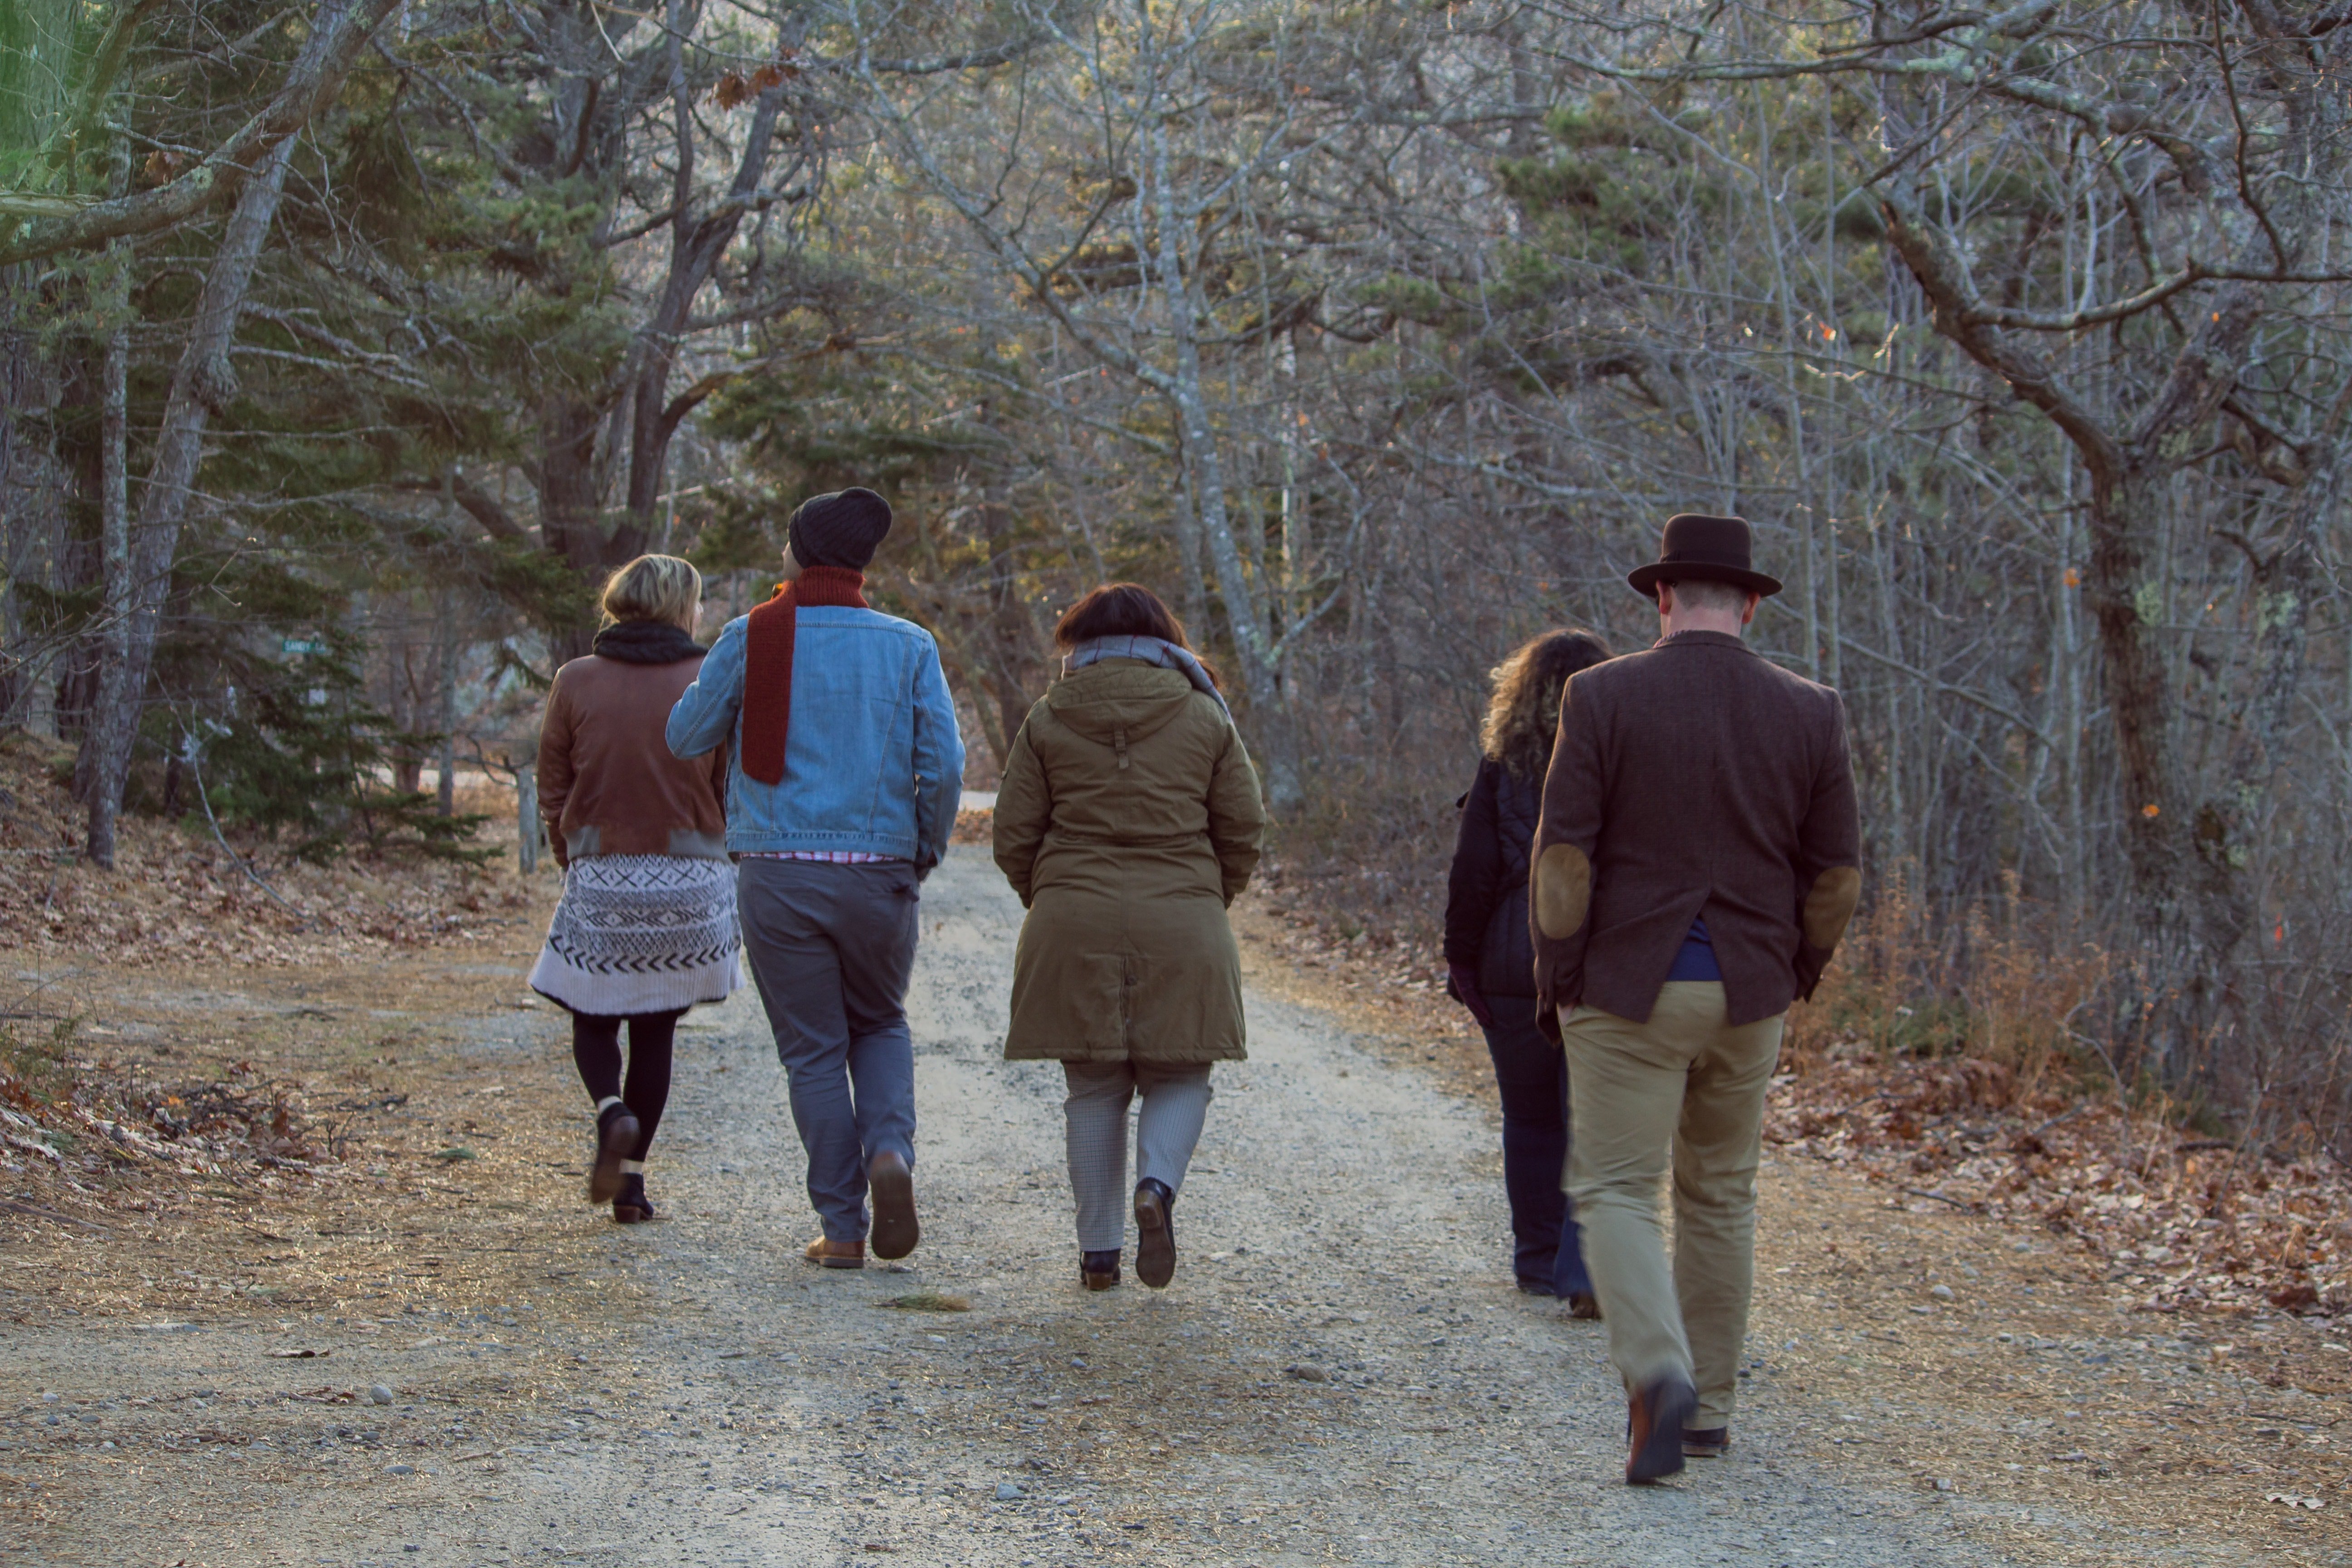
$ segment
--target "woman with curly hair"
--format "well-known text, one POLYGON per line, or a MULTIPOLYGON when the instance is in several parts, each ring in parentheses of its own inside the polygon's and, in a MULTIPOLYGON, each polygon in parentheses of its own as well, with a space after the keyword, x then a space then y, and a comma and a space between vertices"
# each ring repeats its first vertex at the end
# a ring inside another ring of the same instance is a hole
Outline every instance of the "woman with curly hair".
POLYGON ((1444 949, 1449 973, 1448 992, 1470 1012, 1486 1033, 1502 1103, 1505 1179, 1515 1239, 1515 1270, 1522 1291, 1565 1298, 1574 1317, 1599 1316, 1561 1178, 1569 1149, 1568 1082, 1563 1054, 1539 1032, 1528 901, 1529 858, 1565 686, 1571 676, 1612 657, 1604 643, 1589 630, 1553 630, 1526 642, 1491 673, 1495 685, 1481 732, 1483 758, 1474 784, 1464 797, 1450 878, 1444 949))

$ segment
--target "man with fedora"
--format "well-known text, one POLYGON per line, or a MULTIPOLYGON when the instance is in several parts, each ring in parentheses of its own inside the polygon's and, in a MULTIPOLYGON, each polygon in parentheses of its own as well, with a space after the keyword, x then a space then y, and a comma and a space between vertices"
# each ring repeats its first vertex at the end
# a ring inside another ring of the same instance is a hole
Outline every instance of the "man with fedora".
POLYGON ((867 1246, 885 1260, 906 1257, 919 1239, 912 1187, 915 1121, 912 1042, 903 1005, 918 938, 918 883, 943 858, 959 801, 964 752, 933 637, 919 626, 867 607, 863 573, 893 522, 889 503, 872 490, 855 488, 807 500, 792 515, 776 596, 727 625, 667 721, 668 748, 688 758, 732 742, 727 796, 728 847, 738 860, 738 906, 745 947, 786 1075, 793 1114, 808 1158, 807 1189, 822 1226, 804 1256, 829 1268, 862 1268, 867 1246))
POLYGON ((1567 685, 1529 874, 1540 1021, 1567 1050, 1573 1125, 1568 1181, 1615 1362, 1630 1393, 1628 1483, 1647 1484, 1726 1448, 1752 1285, 1755 1192, 1762 1111, 1790 1001, 1811 994, 1858 900, 1860 832, 1841 700, 1835 691, 1780 669, 1744 646, 1740 633, 1780 583, 1752 568, 1749 525, 1738 518, 1684 514, 1667 521, 1658 560, 1630 574, 1632 586, 1656 600, 1663 636, 1653 647, 1577 673, 1567 685), (1676 1254, 1668 1267, 1656 1207, 1671 1145, 1676 1254))

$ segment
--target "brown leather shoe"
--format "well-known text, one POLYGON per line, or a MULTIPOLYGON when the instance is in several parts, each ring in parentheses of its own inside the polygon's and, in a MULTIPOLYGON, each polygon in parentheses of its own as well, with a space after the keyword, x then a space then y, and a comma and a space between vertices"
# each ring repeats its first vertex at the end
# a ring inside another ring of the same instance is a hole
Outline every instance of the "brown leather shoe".
POLYGON ((1726 1455, 1732 1444, 1728 1427, 1696 1430, 1685 1427, 1681 1434, 1682 1450, 1685 1456, 1695 1458, 1717 1458, 1726 1455))
POLYGON ((914 1205, 911 1172, 906 1159, 894 1152, 885 1151, 875 1155, 868 1164, 867 1175, 873 1215, 868 1240, 876 1258, 887 1260, 899 1259, 913 1252, 919 1240, 919 1230, 914 1205))
POLYGON ((803 1255, 806 1260, 829 1268, 856 1269, 864 1268, 866 1245, 863 1241, 835 1241, 821 1236, 808 1244, 803 1255))
POLYGON ((1652 1383, 1629 1397, 1629 1456, 1624 1475, 1628 1485, 1648 1485, 1684 1470, 1685 1464, 1681 1438, 1685 1423, 1696 1411, 1695 1389, 1681 1378, 1670 1376, 1652 1383))
POLYGON ((1600 1321, 1603 1315, 1596 1295, 1590 1292, 1570 1292, 1568 1298, 1568 1316, 1573 1321, 1600 1321))

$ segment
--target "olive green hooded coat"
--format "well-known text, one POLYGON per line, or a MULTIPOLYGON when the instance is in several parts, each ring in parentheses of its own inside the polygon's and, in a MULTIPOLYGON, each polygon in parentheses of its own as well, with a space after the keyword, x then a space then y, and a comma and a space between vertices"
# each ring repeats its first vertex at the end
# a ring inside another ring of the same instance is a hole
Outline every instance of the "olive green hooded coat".
POLYGON ((1216 699, 1193 688, 1183 673, 1128 659, 1105 659, 1060 679, 1031 710, 1007 760, 994 813, 993 856, 1029 911, 1018 942, 1006 1058, 1190 1065, 1245 1057, 1238 952, 1225 911, 1258 862, 1265 817, 1257 779, 1238 732, 1216 699))

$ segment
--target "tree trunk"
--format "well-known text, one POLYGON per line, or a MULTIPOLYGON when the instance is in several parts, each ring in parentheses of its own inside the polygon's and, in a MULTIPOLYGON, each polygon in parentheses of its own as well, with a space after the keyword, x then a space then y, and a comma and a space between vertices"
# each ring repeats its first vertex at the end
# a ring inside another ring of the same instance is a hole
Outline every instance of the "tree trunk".
POLYGON ((2250 559, 2255 646, 2253 688, 2233 730, 2221 786, 2199 804, 2188 830, 2195 856, 2199 900, 2217 955, 2231 954, 2254 928, 2256 914, 2251 878, 2264 806, 2274 786, 2307 662, 2312 604, 2324 590, 2317 542, 2339 499, 2343 425, 2352 407, 2352 385, 2347 385, 2317 432, 2300 450, 2305 472, 2287 510, 2286 525, 2266 553, 2252 541, 2238 540, 2250 559))
POLYGON ((1254 728, 1259 732, 1268 801, 1277 812, 1292 810, 1303 802, 1292 723, 1259 594, 1251 581, 1231 521, 1221 456, 1207 410, 1199 352, 1200 318, 1193 280, 1185 271, 1177 245, 1181 221, 1172 193, 1166 126, 1163 121, 1153 124, 1150 168, 1156 193, 1158 254, 1156 267, 1176 359, 1171 391, 1192 463, 1199 520, 1241 669, 1254 728))
POLYGON ((551 664, 556 668, 590 651, 595 628, 593 605, 587 581, 604 561, 608 542, 602 530, 595 442, 602 418, 594 405, 559 397, 542 406, 539 434, 541 450, 537 474, 542 547, 563 560, 583 581, 583 595, 573 605, 556 608, 548 630, 551 664))
POLYGON ((2178 902, 2179 865, 2175 832, 2184 801, 2176 776, 2167 661, 2160 643, 2161 594, 2151 561, 2165 502, 2166 476, 2134 466, 2102 481, 2095 475, 2089 513, 2090 543, 2084 593, 2102 647, 2101 673, 2114 728, 2128 853, 2138 906, 2151 915, 2178 902))
POLYGON ((1183 617, 1189 626, 1204 633, 1209 626, 1206 586, 1202 570, 1200 531, 1189 449, 1182 440, 1182 425, 1180 417, 1173 509, 1183 617))
MULTIPOLYGON (((111 320, 102 353, 100 403, 100 575, 99 722, 93 724, 77 758, 77 779, 86 808, 86 855, 99 866, 112 870, 116 861, 116 831, 123 787, 110 769, 118 743, 122 754, 120 773, 127 779, 129 754, 135 742, 142 690, 121 690, 130 665, 132 597, 128 486, 129 245, 119 239, 110 244, 101 300, 111 320), (106 726, 126 722, 129 732, 119 738, 106 726), (89 745, 90 736, 103 737, 103 745, 89 745)), ((112 136, 109 195, 119 198, 128 187, 130 153, 124 138, 112 136)))
POLYGON ((631 396, 626 526, 636 542, 620 561, 642 552, 656 530, 656 510, 663 487, 668 448, 680 421, 703 396, 693 391, 675 403, 667 390, 694 305, 760 195, 784 90, 781 85, 765 89, 756 100, 735 174, 718 206, 698 217, 691 210, 696 140, 690 90, 682 62, 683 34, 677 4, 672 3, 669 46, 675 127, 671 258, 660 301, 632 349, 637 359, 631 396))
MULTIPOLYGON (((120 684, 130 666, 132 594, 127 475, 127 386, 129 351, 127 324, 119 316, 105 342, 101 377, 101 603, 100 634, 100 722, 92 725, 83 751, 92 760, 87 781, 87 857, 110 870, 116 861, 116 828, 122 786, 105 787, 112 778, 107 770, 115 742, 110 733, 104 746, 91 746, 89 738, 107 733, 105 727, 127 706, 127 723, 135 737, 139 703, 124 701, 120 684)), ((121 289, 110 289, 110 304, 119 312, 128 305, 121 289)), ((128 261, 118 243, 117 263, 128 261)), ((131 739, 120 742, 127 756, 131 739)))
POLYGON ((2129 856, 2146 945, 2147 1040, 2165 1081, 2179 1083, 2197 1069, 2228 984, 2224 973, 2250 923, 2250 906, 2239 869, 2199 859, 2204 824, 2191 820, 2193 763, 2177 742, 2172 718, 2172 672, 2163 639, 2164 591, 2156 557, 2174 502, 2170 480, 2183 441, 2208 425, 2237 384, 2237 371, 2263 308, 2257 290, 2243 283, 2221 288, 2154 398, 2141 411, 2117 465, 2093 479, 2089 595, 2101 642, 2104 683, 2116 734, 2129 856), (2175 1001, 2160 1007, 2148 1005, 2168 994, 2175 1001))
POLYGON ((92 857, 100 858, 101 822, 105 830, 103 864, 110 864, 113 820, 120 810, 177 543, 203 452, 205 432, 212 411, 224 405, 235 388, 228 352, 254 271, 277 211, 295 140, 289 137, 272 149, 262 167, 244 184, 205 282, 169 394, 128 555, 129 572, 124 637, 105 663, 98 701, 83 743, 90 757, 92 857))
POLYGON ((1007 746, 1018 734, 1037 695, 1028 676, 1038 660, 1034 626, 1019 595, 1019 580, 1008 530, 1007 508, 992 500, 979 508, 982 529, 989 549, 989 614, 986 632, 991 648, 990 680, 1007 746))
POLYGON ((0 558, 0 727, 19 722, 34 684, 30 675, 37 654, 26 624, 26 605, 19 586, 28 575, 48 576, 37 567, 33 540, 39 530, 32 476, 18 475, 26 435, 20 416, 33 406, 49 356, 25 321, 29 268, 0 268, 0 543, 5 543, 5 558, 0 558))
POLYGON ((436 627, 437 707, 437 727, 440 732, 436 804, 437 816, 446 818, 454 816, 456 752, 457 632, 446 593, 439 596, 436 627))

